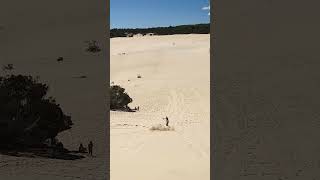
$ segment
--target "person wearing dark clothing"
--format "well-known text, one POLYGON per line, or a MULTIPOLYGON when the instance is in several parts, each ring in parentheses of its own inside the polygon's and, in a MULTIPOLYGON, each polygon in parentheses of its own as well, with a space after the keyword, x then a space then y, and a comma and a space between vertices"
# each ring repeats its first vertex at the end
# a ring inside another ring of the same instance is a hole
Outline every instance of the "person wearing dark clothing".
POLYGON ((167 116, 166 118, 164 118, 166 121, 166 126, 169 126, 169 121, 167 116))
POLYGON ((85 151, 84 147, 82 143, 80 143, 79 150, 80 153, 86 152, 85 151))
POLYGON ((89 155, 93 156, 92 155, 93 144, 91 140, 90 143, 88 145, 89 155))

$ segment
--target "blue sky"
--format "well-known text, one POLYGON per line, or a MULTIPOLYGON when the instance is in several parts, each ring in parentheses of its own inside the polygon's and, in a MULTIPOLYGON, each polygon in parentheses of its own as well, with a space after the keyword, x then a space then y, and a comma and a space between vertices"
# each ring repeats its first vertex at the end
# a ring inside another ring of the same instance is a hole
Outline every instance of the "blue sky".
POLYGON ((110 24, 111 28, 135 28, 148 27, 171 26, 187 24, 210 23, 210 17, 208 13, 209 0, 110 0, 110 24))

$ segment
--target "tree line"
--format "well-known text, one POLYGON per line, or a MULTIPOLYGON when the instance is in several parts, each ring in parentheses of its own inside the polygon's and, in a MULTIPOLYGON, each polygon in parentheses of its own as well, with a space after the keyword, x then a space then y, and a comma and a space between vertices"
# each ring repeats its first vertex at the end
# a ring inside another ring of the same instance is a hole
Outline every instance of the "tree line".
POLYGON ((110 36, 111 38, 118 37, 124 37, 131 36, 135 34, 140 34, 145 35, 149 33, 153 33, 155 35, 164 35, 183 34, 209 34, 210 32, 210 24, 197 24, 193 25, 185 25, 175 26, 163 27, 145 28, 125 29, 111 29, 110 32, 110 36))

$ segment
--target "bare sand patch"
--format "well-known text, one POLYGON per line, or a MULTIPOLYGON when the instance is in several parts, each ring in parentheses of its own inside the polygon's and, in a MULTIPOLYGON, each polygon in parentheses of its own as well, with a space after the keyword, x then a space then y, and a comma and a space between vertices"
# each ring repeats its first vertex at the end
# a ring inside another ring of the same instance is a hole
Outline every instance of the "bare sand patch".
POLYGON ((122 112, 110 112, 111 124, 110 136, 111 144, 111 180, 133 179, 146 180, 161 180, 165 179, 172 180, 193 180, 198 179, 205 180, 210 178, 210 76, 210 55, 208 50, 210 46, 210 40, 209 35, 193 35, 146 36, 131 38, 111 38, 111 82, 125 88, 127 92, 134 101, 128 106, 133 107, 139 106, 140 110, 134 113, 122 112), (163 119, 166 115, 170 119, 169 127, 166 127, 163 119), (139 74, 143 78, 136 78, 139 74), (152 126, 155 131, 151 131, 152 126), (126 55, 118 55, 124 53, 126 55))

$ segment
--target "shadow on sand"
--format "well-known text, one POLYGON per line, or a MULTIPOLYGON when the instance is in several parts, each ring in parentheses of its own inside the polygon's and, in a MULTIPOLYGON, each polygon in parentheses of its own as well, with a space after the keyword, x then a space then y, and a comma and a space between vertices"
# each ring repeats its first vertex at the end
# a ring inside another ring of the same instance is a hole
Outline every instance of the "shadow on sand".
POLYGON ((76 160, 85 158, 86 157, 80 154, 84 154, 77 151, 70 151, 66 149, 63 149, 59 150, 54 148, 46 147, 44 148, 21 148, 17 149, 7 148, 0 148, 0 154, 5 155, 17 157, 37 158, 59 159, 62 160, 76 160))
POLYGON ((128 107, 129 108, 122 108, 114 109, 110 109, 110 111, 114 111, 125 112, 136 112, 139 110, 133 109, 132 109, 128 107))

